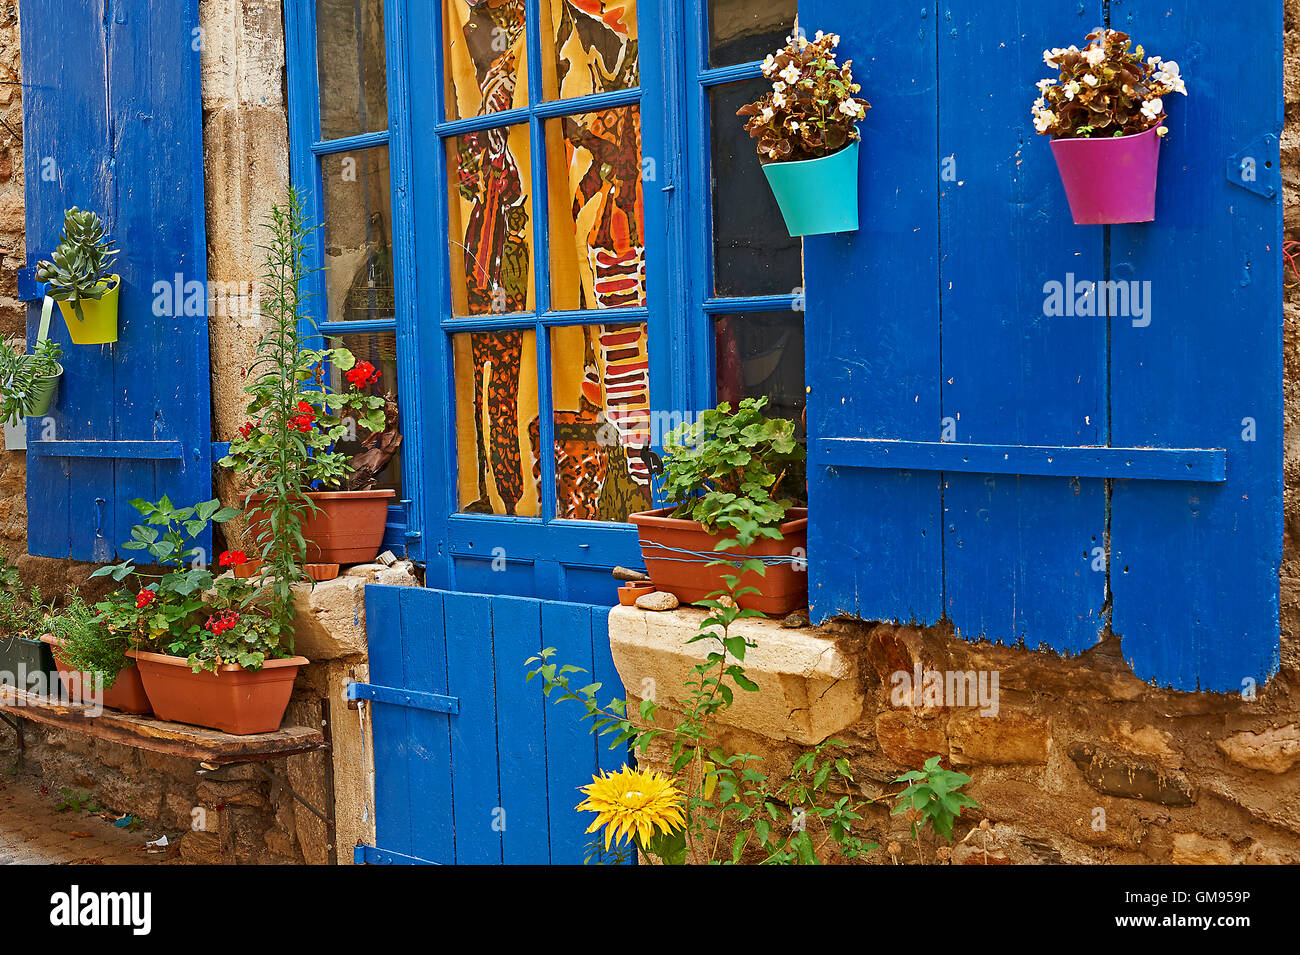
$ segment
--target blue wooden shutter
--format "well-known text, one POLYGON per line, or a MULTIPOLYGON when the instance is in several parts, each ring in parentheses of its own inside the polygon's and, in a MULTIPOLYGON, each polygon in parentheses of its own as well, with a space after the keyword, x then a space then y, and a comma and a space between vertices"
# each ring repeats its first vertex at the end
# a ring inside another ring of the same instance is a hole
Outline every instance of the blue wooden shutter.
MULTIPOLYGON (((101 214, 120 253, 115 269, 121 276, 118 343, 104 346, 72 346, 57 316, 54 335, 66 349, 60 395, 48 421, 30 425, 27 457, 28 549, 34 555, 108 561, 138 518, 129 501, 168 495, 180 505, 211 497, 210 405, 198 14, 198 0, 23 0, 21 28, 28 269, 21 282, 24 299, 40 296, 29 269, 57 245, 65 208, 75 205, 101 214)), ((29 330, 39 316, 39 301, 29 310, 29 330)))
POLYGON ((838 31, 874 106, 864 126, 862 232, 807 240, 811 600, 818 621, 838 614, 930 624, 948 619, 963 637, 1077 653, 1089 648, 1109 622, 1138 676, 1181 689, 1235 690, 1275 673, 1278 663, 1278 575, 1281 553, 1281 216, 1277 138, 1282 120, 1280 7, 1239 5, 1229 28, 1207 3, 1187 3, 1147 15, 1122 0, 1063 5, 975 0, 904 9, 875 3, 869 17, 846 0, 803 0, 804 29, 838 31), (1073 226, 1047 140, 1034 134, 1028 115, 1045 48, 1075 44, 1102 22, 1132 34, 1151 53, 1180 61, 1191 95, 1172 98, 1155 223, 1104 228, 1073 226), (1045 283, 1112 281, 1150 283, 1150 319, 1046 316, 1045 283), (1243 158, 1256 178, 1242 181, 1243 158))

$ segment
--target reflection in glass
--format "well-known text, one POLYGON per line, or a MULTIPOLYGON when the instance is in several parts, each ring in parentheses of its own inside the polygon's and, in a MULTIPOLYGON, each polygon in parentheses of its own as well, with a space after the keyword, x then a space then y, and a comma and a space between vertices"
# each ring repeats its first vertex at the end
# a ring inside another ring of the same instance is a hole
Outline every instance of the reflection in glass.
POLYGON ((444 0, 445 65, 449 75, 445 84, 447 117, 452 120, 508 110, 528 105, 525 22, 525 0, 444 0))
POLYGON ((535 333, 526 329, 459 333, 453 336, 459 508, 462 512, 536 517, 539 511, 540 467, 536 435, 539 415, 535 333))
POLYGON ((324 207, 323 235, 325 254, 326 320, 332 322, 383 319, 393 319, 395 315, 393 260, 392 255, 390 184, 388 147, 380 146, 343 154, 331 154, 321 158, 324 207))
POLYGON ((712 161, 714 295, 724 297, 794 293, 802 284, 801 242, 791 237, 764 177, 753 142, 735 111, 768 89, 768 82, 760 78, 709 89, 712 161))
MULTIPOLYGON (((351 462, 357 470, 377 473, 376 488, 390 488, 397 491, 397 500, 402 498, 400 437, 402 424, 398 404, 398 374, 396 362, 396 332, 350 334, 329 338, 329 348, 345 347, 352 352, 358 364, 368 361, 379 374, 378 382, 363 389, 368 393, 383 395, 388 399, 386 407, 386 432, 392 432, 389 436, 358 432, 353 439, 338 442, 336 449, 351 456, 351 462), (384 464, 384 459, 395 446, 400 449, 384 464)), ((341 371, 331 368, 330 384, 335 391, 341 393, 352 389, 341 371)))
POLYGON ((552 385, 557 502, 556 516, 560 519, 625 521, 629 513, 650 508, 649 467, 641 452, 650 445, 649 371, 646 324, 616 327, 603 325, 570 326, 551 329, 552 385))
POLYGON ((531 170, 528 127, 521 125, 466 134, 448 139, 450 196, 449 209, 450 261, 453 311, 457 315, 486 315, 524 311, 533 308, 531 170))
POLYGON ((769 312, 718 316, 714 321, 717 400, 735 405, 744 398, 768 397, 767 415, 792 419, 796 425, 796 433, 802 441, 806 432, 804 413, 806 398, 804 371, 804 329, 802 312, 769 312))
POLYGON ((383 0, 316 0, 317 61, 320 98, 321 138, 328 140, 385 130, 388 126, 386 92, 384 18, 383 0))
POLYGON ((637 19, 637 0, 540 0, 544 23, 542 32, 545 99, 550 100, 582 96, 634 87, 639 84, 639 69, 637 19))
POLYGON ((785 44, 786 38, 793 32, 797 11, 797 0, 709 0, 708 7, 709 30, 709 66, 718 67, 762 60, 785 44))
POLYGON ((558 310, 644 306, 646 301, 645 244, 639 107, 631 106, 569 116, 547 124, 551 226, 551 256, 552 308, 558 310))

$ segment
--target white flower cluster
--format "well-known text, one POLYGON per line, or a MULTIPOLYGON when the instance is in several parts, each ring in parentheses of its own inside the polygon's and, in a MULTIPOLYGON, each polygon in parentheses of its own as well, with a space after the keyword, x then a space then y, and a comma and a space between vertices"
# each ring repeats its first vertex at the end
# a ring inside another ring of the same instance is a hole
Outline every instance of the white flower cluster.
MULTIPOLYGON (((773 80, 773 98, 771 107, 765 107, 760 114, 763 121, 771 121, 775 115, 772 107, 781 109, 793 105, 787 93, 797 87, 812 88, 815 81, 810 77, 804 77, 794 63, 789 63, 779 71, 775 54, 769 54, 762 64, 762 72, 766 78, 773 80)), ((858 104, 850 92, 844 99, 832 105, 833 109, 848 117, 859 120, 865 118, 866 108, 858 104)), ((786 38, 788 47, 802 49, 810 45, 807 37, 800 33, 786 38)), ((828 34, 818 30, 814 39, 819 42, 827 40, 832 48, 838 47, 841 39, 838 34, 828 34)), ((831 65, 835 65, 835 54, 829 51, 827 55, 831 65)), ((797 124, 791 127, 792 131, 797 131, 797 124)))

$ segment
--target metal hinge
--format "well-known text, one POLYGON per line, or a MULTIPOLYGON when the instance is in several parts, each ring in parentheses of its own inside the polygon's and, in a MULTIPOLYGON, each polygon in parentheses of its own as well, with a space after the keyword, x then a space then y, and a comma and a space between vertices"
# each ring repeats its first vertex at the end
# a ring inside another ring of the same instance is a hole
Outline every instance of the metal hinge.
POLYGON ((1247 190, 1267 198, 1274 198, 1281 190, 1281 180, 1279 161, 1279 140, 1275 134, 1266 134, 1256 139, 1241 150, 1228 158, 1226 173, 1228 181, 1247 190))
POLYGON ((361 700, 451 714, 459 714, 459 698, 434 693, 356 682, 347 684, 347 699, 350 705, 361 700))

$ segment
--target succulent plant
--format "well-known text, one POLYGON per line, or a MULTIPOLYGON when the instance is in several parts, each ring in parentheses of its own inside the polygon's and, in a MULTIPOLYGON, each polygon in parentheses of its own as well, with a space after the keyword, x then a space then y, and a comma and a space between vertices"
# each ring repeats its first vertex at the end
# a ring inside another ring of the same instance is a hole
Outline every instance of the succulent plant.
POLYGON ((38 341, 33 352, 28 355, 24 341, 19 338, 12 341, 0 341, 0 422, 13 426, 30 412, 36 401, 37 383, 40 379, 58 376, 62 371, 59 361, 62 353, 59 343, 48 339, 38 341))
POLYGON ((64 233, 50 260, 40 260, 37 265, 36 279, 47 284, 49 296, 56 300, 69 302, 78 318, 84 320, 80 304, 83 299, 98 301, 108 289, 111 269, 119 250, 112 248, 102 221, 96 213, 73 207, 65 213, 64 233))

